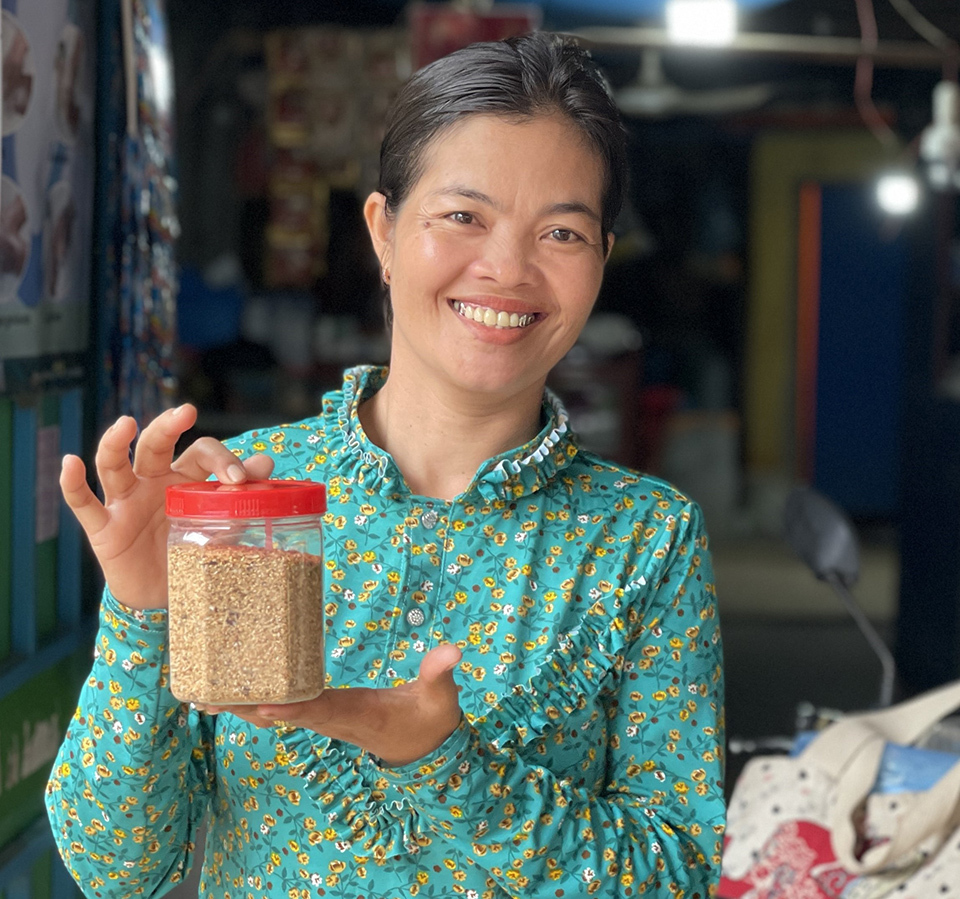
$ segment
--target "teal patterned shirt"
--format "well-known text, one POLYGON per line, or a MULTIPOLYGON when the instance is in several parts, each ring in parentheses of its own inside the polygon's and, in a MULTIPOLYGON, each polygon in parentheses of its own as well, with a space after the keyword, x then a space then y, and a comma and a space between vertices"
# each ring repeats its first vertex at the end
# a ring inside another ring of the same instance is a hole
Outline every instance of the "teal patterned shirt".
POLYGON ((105 592, 94 664, 49 781, 46 803, 63 858, 87 897, 153 897, 183 879, 192 861, 195 836, 209 812, 200 894, 205 899, 464 897, 471 899, 649 896, 694 899, 715 895, 723 830, 723 674, 713 575, 700 510, 668 484, 603 461, 577 445, 560 402, 547 391, 543 406, 544 428, 533 442, 483 463, 465 492, 451 501, 412 495, 390 456, 367 440, 357 417, 358 404, 383 385, 385 369, 348 370, 342 390, 325 395, 321 416, 241 436, 226 443, 240 459, 264 451, 276 461, 275 477, 316 479, 327 483, 325 606, 327 682, 333 688, 387 687, 415 678, 424 653, 441 642, 459 646, 462 723, 431 758, 390 769, 355 747, 305 729, 256 727, 228 713, 208 717, 175 700, 168 688, 166 611, 130 611, 105 592))

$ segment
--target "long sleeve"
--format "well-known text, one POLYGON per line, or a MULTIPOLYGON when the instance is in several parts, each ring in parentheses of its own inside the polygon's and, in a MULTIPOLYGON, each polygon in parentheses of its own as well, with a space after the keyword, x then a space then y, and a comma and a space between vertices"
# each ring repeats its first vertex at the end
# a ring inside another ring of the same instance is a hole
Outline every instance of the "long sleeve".
MULTIPOLYGON (((720 851, 724 821, 721 650, 710 561, 696 506, 685 509, 659 578, 653 584, 637 577, 619 599, 612 597, 594 606, 593 650, 585 650, 586 642, 568 648, 578 659, 552 659, 557 681, 578 678, 582 688, 594 681, 603 690, 607 781, 599 792, 575 787, 505 741, 491 740, 484 724, 468 725, 465 720, 430 763, 383 770, 388 781, 417 811, 431 831, 484 870, 511 896, 543 897, 545 883, 551 884, 550 895, 636 896, 640 893, 691 898, 713 896, 720 869, 720 851), (645 597, 641 606, 632 601, 634 590, 645 597)), ((547 718, 562 722, 566 710, 553 708, 544 696, 547 718)), ((584 745, 584 753, 604 751, 604 747, 584 745)))
POLYGON ((53 768, 46 795, 48 813, 60 853, 86 897, 160 897, 187 874, 192 858, 194 833, 204 814, 212 783, 212 736, 208 719, 178 702, 169 691, 166 651, 166 613, 162 610, 139 612, 124 607, 105 590, 92 672, 82 689, 77 708, 53 768))

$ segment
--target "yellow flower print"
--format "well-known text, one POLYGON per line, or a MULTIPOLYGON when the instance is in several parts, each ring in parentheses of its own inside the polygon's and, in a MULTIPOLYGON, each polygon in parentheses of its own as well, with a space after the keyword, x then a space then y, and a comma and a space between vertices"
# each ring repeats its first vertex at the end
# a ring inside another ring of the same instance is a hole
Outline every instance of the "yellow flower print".
POLYGON ((252 447, 256 452, 263 452, 266 448, 267 444, 261 440, 253 442, 252 447))

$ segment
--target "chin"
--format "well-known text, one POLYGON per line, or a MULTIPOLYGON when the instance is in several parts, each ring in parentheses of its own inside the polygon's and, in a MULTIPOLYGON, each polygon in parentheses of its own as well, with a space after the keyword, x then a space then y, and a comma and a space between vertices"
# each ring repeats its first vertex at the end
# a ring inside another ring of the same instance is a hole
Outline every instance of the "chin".
POLYGON ((455 367, 451 373, 457 384, 467 391, 489 396, 498 395, 508 398, 532 390, 540 395, 546 380, 547 371, 518 370, 495 360, 485 360, 474 364, 467 363, 455 367))

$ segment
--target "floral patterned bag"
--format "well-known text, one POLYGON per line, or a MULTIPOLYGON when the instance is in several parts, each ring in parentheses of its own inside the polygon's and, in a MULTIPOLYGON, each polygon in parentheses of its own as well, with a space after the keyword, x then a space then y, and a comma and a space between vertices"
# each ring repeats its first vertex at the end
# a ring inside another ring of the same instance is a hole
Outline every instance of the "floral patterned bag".
POLYGON ((879 712, 852 714, 828 727, 794 757, 766 757, 750 760, 737 781, 730 804, 719 898, 724 899, 878 899, 895 893, 896 899, 960 899, 960 760, 953 762, 929 788, 918 792, 885 792, 878 778, 884 753, 896 746, 901 762, 910 765, 910 754, 924 751, 911 748, 929 729, 960 706, 960 680, 879 712))

